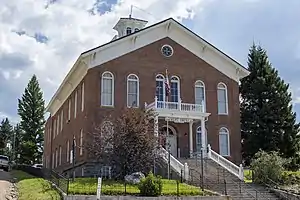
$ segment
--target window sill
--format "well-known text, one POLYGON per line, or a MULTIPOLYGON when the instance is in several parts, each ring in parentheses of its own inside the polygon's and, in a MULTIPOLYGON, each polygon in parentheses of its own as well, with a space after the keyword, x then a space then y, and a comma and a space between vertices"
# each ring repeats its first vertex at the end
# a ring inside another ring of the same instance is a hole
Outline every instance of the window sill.
POLYGON ((114 105, 101 105, 101 107, 106 108, 114 108, 114 105))
POLYGON ((228 113, 218 113, 218 115, 228 116, 228 113))

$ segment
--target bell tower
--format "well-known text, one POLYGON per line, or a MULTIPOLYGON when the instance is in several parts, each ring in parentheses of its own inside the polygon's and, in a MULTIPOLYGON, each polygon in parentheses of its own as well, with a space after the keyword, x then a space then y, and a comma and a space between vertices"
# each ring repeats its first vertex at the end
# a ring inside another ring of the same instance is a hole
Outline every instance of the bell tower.
POLYGON ((140 30, 144 28, 148 22, 148 21, 143 20, 135 18, 132 18, 130 14, 128 18, 120 18, 120 19, 117 23, 117 24, 112 28, 118 32, 118 34, 114 36, 113 40, 117 39, 121 37, 125 36, 140 30))

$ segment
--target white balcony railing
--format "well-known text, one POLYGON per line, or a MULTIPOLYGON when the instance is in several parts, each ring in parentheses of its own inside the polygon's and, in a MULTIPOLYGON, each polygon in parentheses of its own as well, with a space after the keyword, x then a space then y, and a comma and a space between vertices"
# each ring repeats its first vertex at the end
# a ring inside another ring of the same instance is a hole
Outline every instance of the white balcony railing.
POLYGON ((204 106, 204 101, 202 101, 202 104, 198 104, 182 103, 180 99, 178 102, 159 101, 158 102, 157 97, 155 97, 155 101, 146 106, 147 109, 164 110, 176 110, 181 111, 196 112, 200 112, 204 113, 205 111, 203 104, 204 106))

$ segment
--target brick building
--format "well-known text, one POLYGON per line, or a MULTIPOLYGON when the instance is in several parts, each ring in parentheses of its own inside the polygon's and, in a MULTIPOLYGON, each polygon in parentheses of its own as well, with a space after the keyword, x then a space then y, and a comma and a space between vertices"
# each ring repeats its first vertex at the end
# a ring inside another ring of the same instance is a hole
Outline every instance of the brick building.
POLYGON ((192 157, 203 148, 209 144, 216 156, 223 157, 237 165, 241 163, 241 136, 240 129, 239 80, 249 74, 245 68, 211 44, 171 18, 147 27, 147 21, 131 18, 121 18, 114 28, 118 33, 110 42, 82 53, 52 98, 46 110, 51 114, 46 123, 45 133, 44 166, 63 172, 68 172, 72 166, 72 142, 74 137, 76 142, 75 166, 77 175, 90 175, 99 171, 99 166, 92 165, 92 160, 87 158, 87 152, 81 147, 85 140, 87 132, 92 131, 93 124, 105 123, 104 118, 108 115, 117 115, 123 107, 140 107, 153 108, 158 114, 155 123, 169 121, 169 131, 168 139, 173 161, 180 163, 180 157, 192 157), (167 102, 165 92, 166 69, 168 69, 168 76, 170 83, 170 96, 167 102))

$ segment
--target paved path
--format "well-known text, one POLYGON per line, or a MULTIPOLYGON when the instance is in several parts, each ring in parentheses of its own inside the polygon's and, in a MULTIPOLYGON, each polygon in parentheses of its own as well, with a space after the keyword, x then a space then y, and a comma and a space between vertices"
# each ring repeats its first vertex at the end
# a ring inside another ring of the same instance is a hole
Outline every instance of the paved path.
POLYGON ((10 188, 10 184, 9 180, 10 178, 10 174, 7 172, 0 170, 0 200, 6 200, 5 196, 8 192, 10 188))

